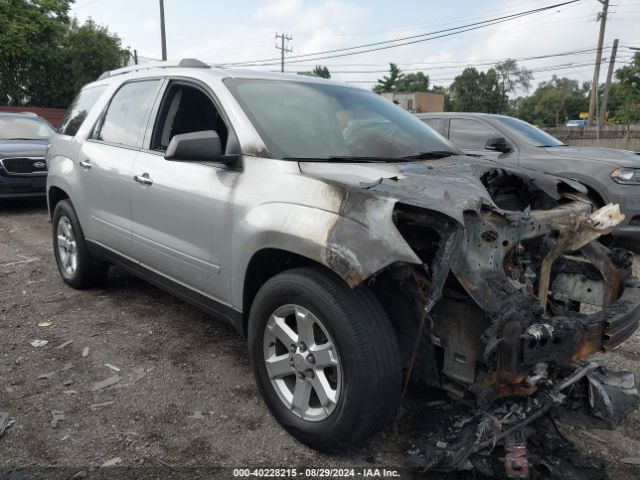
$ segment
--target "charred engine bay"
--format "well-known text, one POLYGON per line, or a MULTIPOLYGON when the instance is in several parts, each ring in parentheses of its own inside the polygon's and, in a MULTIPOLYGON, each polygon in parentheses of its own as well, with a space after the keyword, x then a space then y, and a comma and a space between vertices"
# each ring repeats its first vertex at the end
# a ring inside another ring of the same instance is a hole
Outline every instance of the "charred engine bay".
MULTIPOLYGON (((443 389, 454 402, 438 403, 435 408, 416 406, 408 410, 414 432, 421 423, 425 430, 410 440, 408 463, 417 469, 446 471, 474 469, 486 475, 515 478, 601 478, 600 462, 583 456, 557 433, 550 415, 569 409, 585 425, 614 429, 620 419, 638 407, 638 397, 632 375, 613 372, 587 359, 618 346, 636 330, 639 320, 640 284, 630 276, 631 254, 623 249, 608 249, 596 240, 608 234, 624 217, 613 204, 597 211, 578 186, 494 168, 477 175, 490 198, 455 198, 449 190, 443 195, 462 209, 451 216, 449 210, 426 209, 413 198, 402 197, 394 210, 394 221, 401 234, 424 263, 421 267, 399 265, 371 283, 395 321, 411 384, 443 389), (494 447, 502 458, 497 467, 494 447), (559 451, 565 459, 553 459, 559 451)), ((401 179, 384 179, 363 188, 385 194, 397 193, 401 179)))

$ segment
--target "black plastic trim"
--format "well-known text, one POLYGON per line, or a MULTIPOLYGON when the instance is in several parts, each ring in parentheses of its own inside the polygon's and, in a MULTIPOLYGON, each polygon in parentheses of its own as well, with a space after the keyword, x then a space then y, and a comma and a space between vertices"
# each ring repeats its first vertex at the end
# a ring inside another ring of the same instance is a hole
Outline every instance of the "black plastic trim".
POLYGON ((91 254, 97 258, 113 263, 148 282, 166 291, 172 295, 202 310, 210 315, 230 323, 244 337, 244 328, 243 313, 214 299, 192 290, 150 269, 127 257, 121 255, 99 244, 87 239, 87 243, 91 254))

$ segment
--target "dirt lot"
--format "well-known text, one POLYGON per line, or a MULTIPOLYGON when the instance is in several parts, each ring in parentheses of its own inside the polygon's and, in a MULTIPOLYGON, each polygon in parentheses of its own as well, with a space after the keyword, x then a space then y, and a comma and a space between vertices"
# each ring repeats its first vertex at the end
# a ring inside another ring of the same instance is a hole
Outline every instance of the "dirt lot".
MULTIPOLYGON (((59 278, 52 255, 49 224, 44 203, 0 205, 0 411, 8 411, 16 423, 0 438, 0 475, 3 480, 10 469, 18 469, 25 478, 70 478, 83 470, 89 478, 104 478, 105 469, 96 468, 108 462, 124 467, 110 472, 118 478, 194 478, 231 477, 231 470, 216 472, 218 467, 290 467, 363 466, 369 468, 402 467, 401 442, 389 431, 375 439, 369 449, 332 457, 312 451, 291 438, 275 423, 260 399, 247 360, 245 343, 228 325, 216 321, 192 307, 123 272, 113 271, 103 289, 81 292, 66 287, 59 278), (92 392, 94 384, 116 375, 121 378, 115 385, 92 392), (52 410, 64 411, 64 419, 52 427, 52 410), (38 349, 30 344, 36 339, 49 341, 38 349), (118 372, 104 365, 116 366, 118 372)), ((564 427, 563 431, 587 452, 606 457, 611 478, 634 479, 640 475, 640 468, 620 463, 622 457, 638 457, 640 450, 640 413, 634 412, 615 432, 564 427)), ((639 332, 611 356, 611 363, 640 375, 640 336, 639 332)), ((461 478, 457 475, 427 475, 419 478, 461 478)))

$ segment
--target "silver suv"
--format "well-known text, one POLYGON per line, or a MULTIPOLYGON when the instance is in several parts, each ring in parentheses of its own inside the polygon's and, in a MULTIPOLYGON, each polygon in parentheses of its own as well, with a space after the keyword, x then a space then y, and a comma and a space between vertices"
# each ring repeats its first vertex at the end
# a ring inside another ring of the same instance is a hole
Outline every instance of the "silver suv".
POLYGON ((422 122, 382 97, 357 88, 312 77, 224 70, 189 59, 174 66, 135 67, 107 73, 82 89, 48 151, 48 203, 52 218, 55 259, 64 282, 75 288, 86 288, 105 281, 110 263, 121 266, 231 324, 248 339, 250 358, 261 393, 274 416, 291 434, 314 448, 330 452, 362 443, 397 415, 403 388, 408 380, 445 389, 451 396, 484 408, 503 398, 550 388, 566 376, 566 368, 593 353, 614 348, 633 333, 639 320, 638 288, 631 280, 628 252, 610 251, 593 239, 612 230, 624 218, 614 204, 595 210, 581 183, 468 157, 422 122), (586 304, 599 314, 582 313, 586 304))

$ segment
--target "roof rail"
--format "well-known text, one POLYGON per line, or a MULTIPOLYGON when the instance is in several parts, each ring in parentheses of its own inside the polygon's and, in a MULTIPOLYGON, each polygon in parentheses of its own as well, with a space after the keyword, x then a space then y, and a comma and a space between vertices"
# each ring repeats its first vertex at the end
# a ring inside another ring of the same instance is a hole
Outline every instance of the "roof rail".
POLYGON ((99 80, 131 72, 147 70, 158 68, 170 68, 174 67, 189 68, 211 68, 211 66, 197 59, 191 58, 181 59, 179 62, 164 62, 148 65, 133 65, 122 68, 104 72, 98 79, 99 80))

